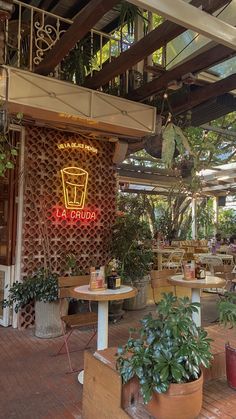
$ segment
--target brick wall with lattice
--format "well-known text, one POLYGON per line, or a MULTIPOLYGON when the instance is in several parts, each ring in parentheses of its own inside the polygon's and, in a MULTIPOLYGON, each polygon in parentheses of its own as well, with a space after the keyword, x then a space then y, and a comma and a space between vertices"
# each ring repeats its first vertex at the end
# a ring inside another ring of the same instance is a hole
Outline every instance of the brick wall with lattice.
POLYGON ((114 221, 115 209, 116 178, 112 160, 114 145, 108 142, 82 135, 46 128, 28 126, 26 132, 24 215, 22 269, 24 276, 34 271, 45 264, 62 275, 65 271, 65 263, 66 255, 73 252, 82 271, 86 271, 91 264, 102 265, 107 261, 109 250, 109 243, 111 228, 114 221), (63 186, 61 170, 68 167, 76 167, 88 172, 87 192, 83 211, 78 211, 65 208, 65 198, 63 194, 63 186))

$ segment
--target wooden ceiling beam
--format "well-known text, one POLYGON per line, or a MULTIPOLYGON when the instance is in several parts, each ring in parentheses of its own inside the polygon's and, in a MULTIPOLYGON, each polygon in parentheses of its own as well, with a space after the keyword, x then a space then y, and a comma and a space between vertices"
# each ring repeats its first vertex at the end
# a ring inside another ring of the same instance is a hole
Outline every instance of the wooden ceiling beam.
POLYGON ((172 107, 173 114, 176 115, 186 112, 186 111, 195 107, 203 102, 221 95, 230 91, 236 88, 236 73, 232 75, 203 87, 191 92, 188 97, 182 103, 178 103, 177 107, 172 107))
MULTIPOLYGON (((170 195, 170 191, 164 191, 148 190, 142 189, 128 188, 124 188, 126 189, 122 189, 121 192, 128 193, 132 193, 148 195, 153 195, 168 196, 170 195)), ((173 195, 179 195, 177 196, 184 195, 178 192, 174 193, 172 192, 173 195)))
POLYGON ((118 170, 122 170, 123 169, 127 171, 128 170, 132 173, 138 173, 153 174, 160 175, 168 177, 180 177, 180 172, 179 170, 154 167, 149 167, 141 165, 136 165, 125 163, 122 164, 118 166, 118 170))
POLYGON ((162 16, 169 20, 194 31, 212 40, 229 48, 236 50, 236 28, 220 19, 217 19, 217 17, 208 15, 205 11, 200 10, 194 7, 190 4, 182 0, 140 0, 130 0, 130 2, 145 10, 149 10, 162 16))
MULTIPOLYGON (((85 87, 96 89, 105 84, 116 76, 123 73, 128 69, 132 67, 143 59, 151 54, 187 30, 186 28, 169 21, 165 21, 134 44, 127 50, 120 54, 118 57, 108 64, 101 70, 95 74, 85 82, 85 87)), ((229 0, 192 0, 190 4, 193 6, 198 7, 202 4, 204 12, 212 13, 228 3, 229 3, 229 0)))
POLYGON ((106 13, 114 6, 118 3, 118 0, 91 0, 79 13, 75 19, 73 23, 57 42, 53 48, 46 54, 42 62, 38 66, 35 70, 36 73, 43 75, 48 75, 62 60, 68 53, 76 44, 80 40, 85 36, 88 32, 103 16, 106 13))
POLYGON ((161 76, 145 84, 139 88, 131 92, 128 96, 129 99, 137 101, 142 101, 149 97, 158 93, 159 91, 166 90, 168 83, 174 80, 180 80, 182 76, 188 73, 196 73, 208 68, 234 55, 235 55, 235 51, 222 45, 217 45, 208 50, 203 52, 192 58, 180 64, 171 70, 167 72, 161 76))
POLYGON ((215 126, 207 125, 209 124, 204 124, 199 127, 205 130, 215 132, 223 135, 228 136, 236 137, 236 131, 231 131, 230 129, 224 128, 220 128, 215 126))

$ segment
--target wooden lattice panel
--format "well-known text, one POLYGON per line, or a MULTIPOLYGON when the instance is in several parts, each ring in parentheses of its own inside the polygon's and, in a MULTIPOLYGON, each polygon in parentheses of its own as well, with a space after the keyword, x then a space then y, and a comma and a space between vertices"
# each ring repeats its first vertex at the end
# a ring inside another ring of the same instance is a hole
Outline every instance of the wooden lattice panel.
POLYGON ((20 309, 19 324, 19 328, 21 329, 25 329, 34 325, 35 319, 35 313, 34 302, 31 302, 27 304, 22 308, 20 309))
POLYGON ((114 150, 114 144, 101 140, 81 137, 80 135, 46 128, 28 126, 26 133, 25 180, 24 212, 23 251, 23 276, 28 274, 43 266, 46 258, 52 269, 60 274, 65 273, 65 260, 67 254, 72 253, 76 256, 80 269, 86 272, 91 264, 102 265, 108 260, 110 232, 115 216, 115 204, 116 182, 115 172, 112 161, 112 157, 114 150), (88 182, 85 209, 96 214, 96 219, 79 221, 71 217, 71 209, 66 212, 66 218, 60 216, 65 208, 61 172, 62 168, 76 166, 88 172, 88 182), (61 144, 76 144, 76 148, 57 148, 61 144), (95 147, 98 153, 93 152, 95 147))

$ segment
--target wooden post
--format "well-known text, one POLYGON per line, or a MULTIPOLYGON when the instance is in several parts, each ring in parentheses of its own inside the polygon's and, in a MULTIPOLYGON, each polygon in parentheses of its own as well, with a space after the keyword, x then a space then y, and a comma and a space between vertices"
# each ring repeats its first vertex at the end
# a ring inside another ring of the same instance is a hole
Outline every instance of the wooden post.
POLYGON ((197 202, 196 198, 192 198, 192 238, 194 241, 197 237, 197 225, 196 214, 197 202))
POLYGON ((213 198, 213 203, 214 219, 214 225, 213 230, 214 228, 214 234, 216 234, 218 229, 218 198, 217 196, 213 198))

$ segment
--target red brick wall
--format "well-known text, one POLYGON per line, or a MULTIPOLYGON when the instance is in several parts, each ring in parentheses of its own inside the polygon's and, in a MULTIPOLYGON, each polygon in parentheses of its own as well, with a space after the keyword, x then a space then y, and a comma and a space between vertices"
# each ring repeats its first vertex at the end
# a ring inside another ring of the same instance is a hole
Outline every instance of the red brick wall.
POLYGON ((114 221, 115 209, 116 180, 112 159, 114 144, 107 142, 76 134, 45 128, 28 126, 26 133, 25 180, 24 209, 23 252, 23 275, 30 273, 46 263, 59 273, 63 275, 65 267, 65 258, 68 253, 74 253, 82 270, 87 270, 92 262, 102 266, 108 258, 110 230, 114 221), (71 165, 87 170, 89 177, 85 207, 96 214, 96 220, 88 221, 76 221, 71 216, 71 210, 67 211, 67 218, 55 216, 58 209, 58 215, 62 215, 62 209, 65 208, 61 175, 60 170, 71 165), (67 143, 80 144, 97 148, 97 155, 86 148, 69 148, 59 149, 57 145, 67 143))

